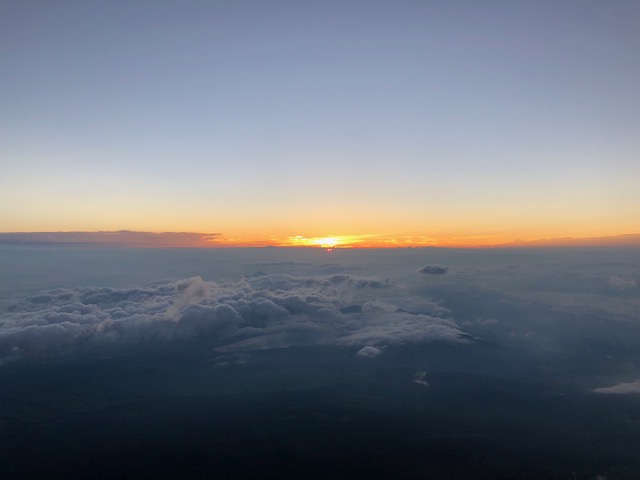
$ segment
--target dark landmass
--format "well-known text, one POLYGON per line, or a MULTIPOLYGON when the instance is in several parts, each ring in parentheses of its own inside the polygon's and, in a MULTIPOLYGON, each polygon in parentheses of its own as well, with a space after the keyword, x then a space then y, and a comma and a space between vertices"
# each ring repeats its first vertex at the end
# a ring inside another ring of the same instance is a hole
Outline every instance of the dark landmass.
POLYGON ((7 479, 40 478, 168 478, 193 479, 216 478, 281 478, 548 479, 640 478, 640 402, 636 396, 596 395, 533 368, 526 354, 514 365, 512 352, 485 342, 464 350, 455 345, 434 343, 420 346, 388 348, 380 359, 356 358, 354 349, 334 347, 294 348, 256 352, 249 356, 222 357, 204 346, 186 349, 176 346, 112 357, 77 360, 71 357, 52 363, 33 362, 9 365, 0 368, 0 477, 7 479), (427 385, 414 382, 417 366, 424 369, 427 385))

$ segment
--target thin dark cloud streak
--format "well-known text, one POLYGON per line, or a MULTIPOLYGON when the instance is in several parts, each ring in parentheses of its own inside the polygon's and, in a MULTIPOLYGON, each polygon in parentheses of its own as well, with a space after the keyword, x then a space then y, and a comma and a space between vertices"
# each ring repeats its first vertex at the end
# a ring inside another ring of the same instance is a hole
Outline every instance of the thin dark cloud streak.
POLYGON ((214 245, 221 237, 221 233, 175 232, 163 232, 159 233, 138 231, 121 230, 119 231, 109 231, 87 232, 82 231, 70 232, 22 232, 0 233, 0 244, 17 245, 89 245, 112 246, 141 247, 201 247, 214 245))

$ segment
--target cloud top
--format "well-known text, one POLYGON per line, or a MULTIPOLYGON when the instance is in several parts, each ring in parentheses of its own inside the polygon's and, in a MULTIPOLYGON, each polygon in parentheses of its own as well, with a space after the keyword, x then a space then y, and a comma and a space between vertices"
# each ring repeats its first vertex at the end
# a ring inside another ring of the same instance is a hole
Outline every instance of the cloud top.
POLYGON ((339 274, 319 277, 297 277, 276 274, 248 277, 231 284, 208 282, 199 277, 126 289, 94 288, 59 289, 12 302, 7 313, 0 319, 0 359, 8 361, 12 359, 47 356, 85 348, 204 339, 223 352, 286 347, 293 345, 328 344, 372 347, 364 351, 370 354, 382 345, 443 341, 463 342, 467 341, 447 310, 435 303, 423 302, 418 309, 412 311, 375 300, 384 292, 391 293, 396 286, 391 280, 339 274))
POLYGON ((366 346, 362 348, 356 353, 357 357, 370 358, 374 358, 378 356, 382 353, 382 349, 372 346, 366 346))

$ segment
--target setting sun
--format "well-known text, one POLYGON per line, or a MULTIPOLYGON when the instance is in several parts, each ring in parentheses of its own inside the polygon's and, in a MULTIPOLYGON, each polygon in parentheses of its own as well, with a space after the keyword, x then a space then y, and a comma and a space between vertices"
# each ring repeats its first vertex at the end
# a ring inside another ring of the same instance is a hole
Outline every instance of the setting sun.
POLYGON ((294 237, 289 237, 284 241, 276 241, 275 243, 279 246, 296 246, 309 247, 332 248, 336 247, 343 248, 351 248, 357 246, 363 246, 364 239, 371 237, 371 235, 340 235, 321 237, 307 237, 299 235, 294 237))
POLYGON ((317 245, 323 248, 331 248, 339 245, 341 243, 340 242, 337 238, 333 237, 323 237, 325 238, 320 238, 313 241, 313 244, 317 245))

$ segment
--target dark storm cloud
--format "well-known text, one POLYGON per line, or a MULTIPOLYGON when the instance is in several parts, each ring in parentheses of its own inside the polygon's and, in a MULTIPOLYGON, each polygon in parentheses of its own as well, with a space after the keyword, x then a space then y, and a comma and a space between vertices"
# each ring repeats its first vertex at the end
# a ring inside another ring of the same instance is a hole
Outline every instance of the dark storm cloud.
POLYGON ((431 274, 445 274, 449 271, 449 267, 447 266, 443 266, 435 264, 433 265, 428 265, 424 267, 419 270, 420 273, 431 274))
POLYGON ((382 278, 368 278, 339 274, 322 277, 296 277, 285 275, 268 275, 247 277, 238 282, 225 284, 204 281, 199 277, 138 288, 95 288, 59 289, 12 302, 0 323, 0 357, 6 361, 23 357, 39 357, 80 348, 154 342, 206 339, 221 351, 229 352, 312 344, 334 344, 372 347, 368 351, 389 344, 417 343, 437 340, 459 342, 466 341, 447 310, 439 304, 423 300, 419 302, 403 301, 401 306, 376 300, 383 292, 395 292, 395 282, 382 278))

